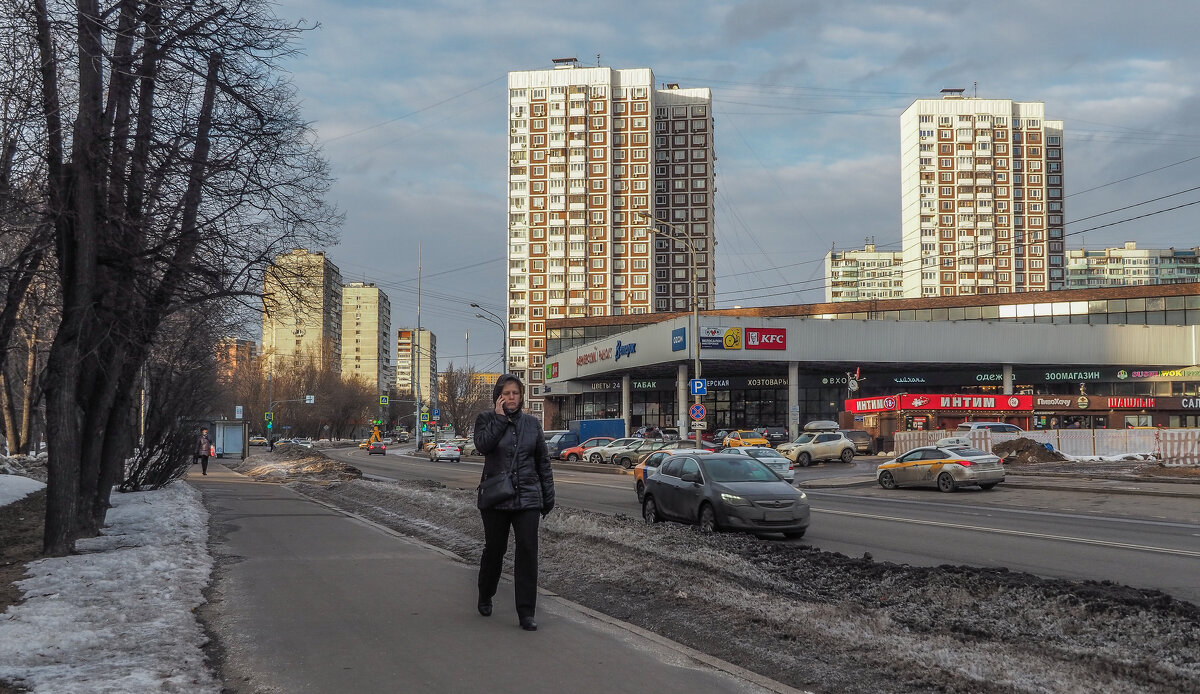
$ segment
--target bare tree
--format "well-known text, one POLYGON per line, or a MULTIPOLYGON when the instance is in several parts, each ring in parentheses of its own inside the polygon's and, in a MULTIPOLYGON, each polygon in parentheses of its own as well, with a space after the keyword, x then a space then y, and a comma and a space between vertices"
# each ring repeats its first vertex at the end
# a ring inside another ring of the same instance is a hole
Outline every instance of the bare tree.
POLYGON ((221 300, 256 303, 269 259, 291 247, 323 244, 341 219, 322 199, 330 184, 327 168, 298 112, 294 90, 280 72, 279 61, 290 54, 301 28, 278 21, 267 0, 108 0, 77 0, 73 7, 40 0, 19 0, 30 3, 4 31, 8 40, 36 44, 41 124, 35 150, 42 161, 41 218, 52 234, 61 307, 43 381, 50 456, 44 551, 49 556, 69 553, 76 538, 96 534, 104 519, 110 490, 123 476, 123 462, 130 452, 134 394, 142 368, 166 318, 186 308, 221 300))
POLYGON ((452 361, 446 371, 439 375, 439 393, 441 413, 445 422, 451 424, 459 435, 465 435, 472 426, 475 418, 479 412, 489 408, 492 384, 483 382, 471 367, 455 368, 452 361))

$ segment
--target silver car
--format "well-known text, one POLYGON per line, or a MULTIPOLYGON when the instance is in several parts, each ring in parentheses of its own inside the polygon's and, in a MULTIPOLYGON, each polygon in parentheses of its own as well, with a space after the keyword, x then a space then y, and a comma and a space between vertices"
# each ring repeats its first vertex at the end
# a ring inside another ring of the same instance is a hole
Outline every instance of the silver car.
POLYGON ((785 481, 790 483, 794 481, 794 465, 791 460, 774 449, 759 447, 733 447, 723 449, 719 452, 725 453, 750 456, 765 464, 785 481))
POLYGON ((615 452, 625 449, 630 446, 645 441, 645 439, 633 437, 615 439, 606 445, 594 447, 587 451, 587 460, 592 463, 607 463, 615 452))
POLYGON ((993 454, 965 446, 927 446, 911 450, 896 458, 880 464, 877 470, 877 482, 886 489, 893 489, 900 486, 935 486, 943 492, 952 492, 961 486, 978 486, 985 491, 991 489, 1004 480, 1005 473, 1001 459, 993 454))

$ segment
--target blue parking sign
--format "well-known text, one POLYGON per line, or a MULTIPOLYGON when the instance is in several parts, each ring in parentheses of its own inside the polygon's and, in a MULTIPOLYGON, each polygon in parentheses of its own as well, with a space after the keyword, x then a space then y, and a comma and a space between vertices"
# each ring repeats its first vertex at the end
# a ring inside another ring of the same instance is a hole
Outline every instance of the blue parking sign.
POLYGON ((703 379, 690 379, 690 391, 692 395, 707 395, 706 381, 703 379))

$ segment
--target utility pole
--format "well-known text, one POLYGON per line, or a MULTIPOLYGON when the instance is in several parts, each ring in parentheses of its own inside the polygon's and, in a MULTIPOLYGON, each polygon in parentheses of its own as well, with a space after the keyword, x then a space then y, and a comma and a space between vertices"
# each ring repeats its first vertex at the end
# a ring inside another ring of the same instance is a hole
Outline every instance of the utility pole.
POLYGON ((422 272, 421 249, 422 244, 418 243, 418 275, 417 298, 417 325, 413 337, 410 353, 413 363, 411 371, 411 377, 418 414, 414 423, 414 430, 417 434, 417 453, 421 452, 425 438, 417 431, 417 427, 420 422, 420 413, 422 402, 420 391, 420 381, 418 369, 420 362, 418 354, 420 341, 421 321, 421 276, 422 272))

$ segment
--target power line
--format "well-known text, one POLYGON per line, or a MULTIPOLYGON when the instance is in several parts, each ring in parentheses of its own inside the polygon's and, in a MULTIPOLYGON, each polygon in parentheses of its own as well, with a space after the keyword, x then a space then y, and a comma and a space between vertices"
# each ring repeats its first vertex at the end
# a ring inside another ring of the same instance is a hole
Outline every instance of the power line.
POLYGON ((506 77, 506 75, 502 75, 489 81, 429 105, 387 120, 344 134, 324 139, 326 143, 331 142, 372 130, 429 110, 484 88, 506 77))

